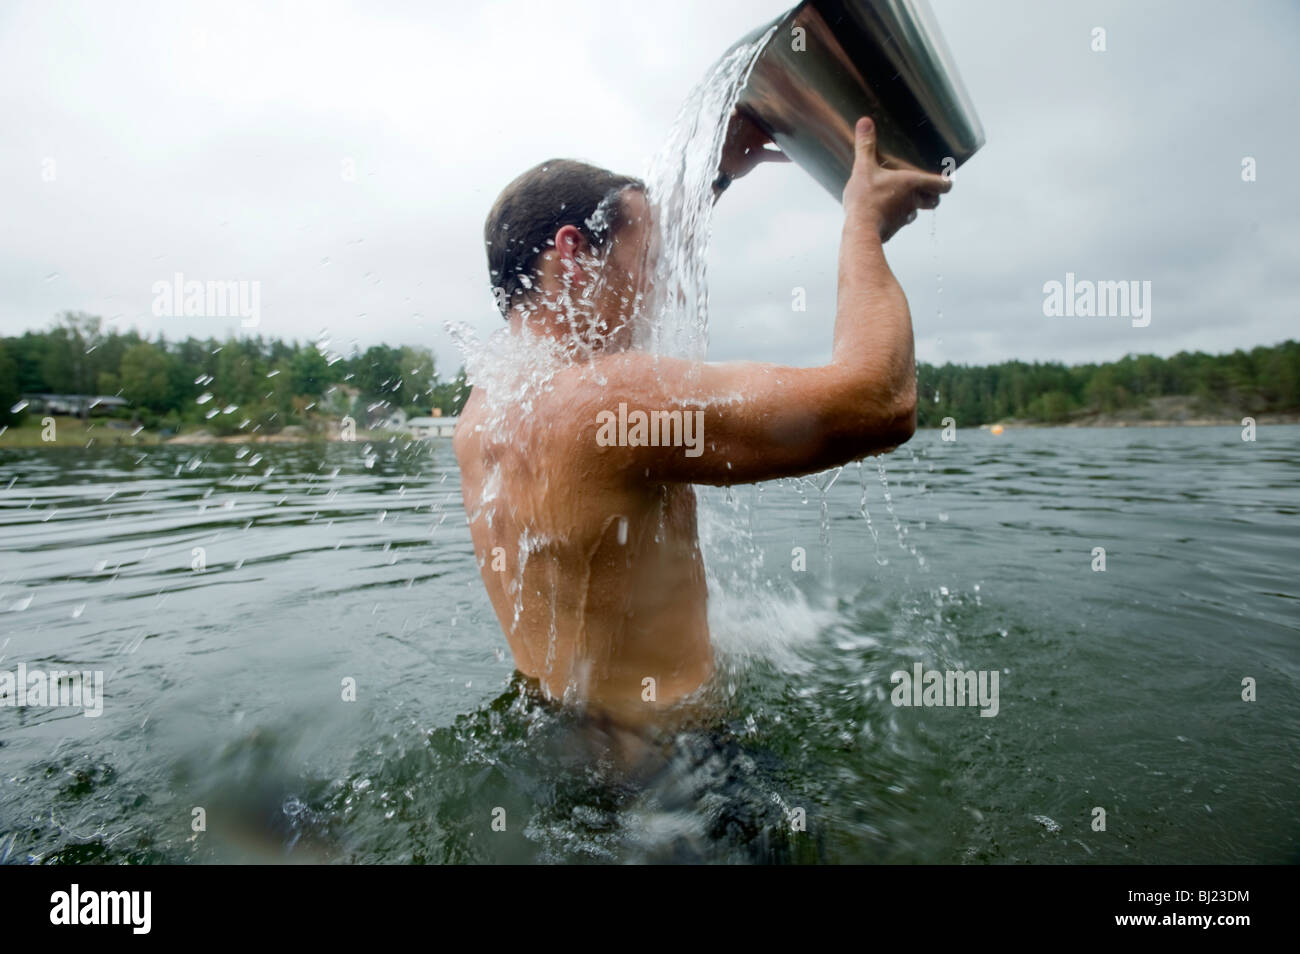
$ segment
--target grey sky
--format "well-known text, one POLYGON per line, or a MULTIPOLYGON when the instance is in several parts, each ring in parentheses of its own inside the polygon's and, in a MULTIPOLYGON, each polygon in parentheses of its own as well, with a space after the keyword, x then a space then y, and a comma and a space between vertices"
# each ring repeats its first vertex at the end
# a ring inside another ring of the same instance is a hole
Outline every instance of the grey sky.
MULTIPOLYGON (((0 10, 0 334, 47 326, 62 310, 81 310, 171 338, 239 333, 239 319, 154 318, 151 285, 181 271, 188 279, 260 281, 263 335, 313 340, 326 329, 335 348, 384 342, 432 346, 445 372, 460 362, 442 320, 469 319, 483 333, 499 324, 488 293, 481 223, 497 192, 522 169, 550 156, 571 156, 640 175, 692 84, 733 40, 786 9, 788 2, 735 2, 242 5, 201 4, 7 3, 0 10)), ((936 15, 985 127, 988 145, 957 174, 954 192, 886 247, 912 306, 921 360, 983 363, 1008 359, 1109 360, 1129 352, 1224 351, 1297 336, 1300 188, 1290 166, 1300 151, 1300 5, 1284 0, 1221 4, 1179 2, 1069 3, 933 0, 936 15), (1069 272, 1081 279, 1151 281, 1152 323, 1137 329, 1124 319, 1044 318, 1042 285, 1069 272), (1090 50, 1093 28, 1106 29, 1106 52, 1090 50), (1242 159, 1256 159, 1257 181, 1242 182, 1242 159)), ((753 358, 811 364, 829 357, 841 208, 799 168, 766 166, 732 187, 716 209, 712 250, 712 359, 753 358), (807 313, 790 310, 795 286, 807 289, 807 313)))

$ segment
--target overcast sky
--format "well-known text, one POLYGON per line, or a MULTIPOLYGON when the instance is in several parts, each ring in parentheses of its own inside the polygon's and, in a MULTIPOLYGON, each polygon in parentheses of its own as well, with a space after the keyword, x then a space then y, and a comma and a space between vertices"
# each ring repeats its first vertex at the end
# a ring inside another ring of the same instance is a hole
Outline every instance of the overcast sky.
MULTIPOLYGON (((784 0, 416 4, 66 3, 45 1, 0 6, 0 335, 47 326, 61 310, 80 310, 168 338, 240 333, 238 318, 154 318, 152 285, 181 271, 189 279, 261 282, 261 334, 307 341, 327 330, 335 348, 384 343, 431 346, 448 372, 460 362, 443 320, 470 320, 484 333, 499 324, 488 290, 481 224, 495 196, 514 175, 544 158, 564 155, 640 175, 691 87, 730 43, 788 7, 784 0)), ((1129 352, 1224 351, 1296 337, 1300 246, 1300 5, 1291 0, 1234 3, 933 0, 936 16, 985 128, 988 145, 957 173, 954 192, 886 247, 910 299, 921 360, 983 363, 1009 359, 1110 360, 1129 352), (1081 279, 1151 281, 1152 321, 1044 317, 1043 285, 1069 272, 1081 279), (1255 159, 1256 182, 1242 181, 1243 158, 1255 159), (1106 52, 1091 50, 1095 27, 1106 30, 1106 52)), ((796 165, 770 165, 734 185, 716 208, 712 249, 712 356, 815 364, 829 357, 841 208, 796 165), (795 286, 807 289, 807 312, 790 310, 795 286)))

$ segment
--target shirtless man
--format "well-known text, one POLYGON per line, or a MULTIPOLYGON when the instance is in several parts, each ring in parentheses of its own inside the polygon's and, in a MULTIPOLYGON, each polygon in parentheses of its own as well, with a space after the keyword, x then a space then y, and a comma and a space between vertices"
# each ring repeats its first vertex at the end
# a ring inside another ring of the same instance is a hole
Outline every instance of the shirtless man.
MULTIPOLYGON (((658 356, 635 347, 656 241, 642 183, 579 163, 555 160, 530 170, 505 189, 487 219, 489 269, 514 345, 532 343, 554 358, 540 384, 523 382, 527 374, 478 377, 453 439, 471 532, 484 583, 519 670, 552 698, 563 698, 624 726, 656 721, 706 685, 715 668, 706 615, 707 587, 697 540, 694 484, 729 485, 813 473, 897 446, 914 433, 916 398, 912 327, 906 298, 886 262, 881 245, 922 208, 933 208, 952 183, 941 176, 880 165, 872 121, 864 117, 856 125, 855 164, 845 192, 832 360, 816 369, 747 362, 715 364, 658 356), (611 418, 639 419, 636 412, 668 414, 659 446, 621 446, 609 440, 611 418), (587 224, 598 207, 610 212, 605 230, 587 224), (673 429, 688 417, 696 432, 673 429)), ((737 113, 723 149, 721 187, 772 153, 759 147, 762 137, 737 113)))

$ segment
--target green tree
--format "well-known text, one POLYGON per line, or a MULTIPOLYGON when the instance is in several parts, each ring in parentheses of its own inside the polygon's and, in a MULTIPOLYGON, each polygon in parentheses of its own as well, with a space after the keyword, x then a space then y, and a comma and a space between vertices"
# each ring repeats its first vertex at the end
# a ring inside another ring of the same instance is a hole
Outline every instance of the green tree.
POLYGON ((448 382, 439 382, 433 388, 431 406, 440 410, 444 416, 459 416, 468 398, 470 390, 465 370, 462 366, 458 371, 454 379, 448 382))
POLYGON ((21 393, 16 362, 12 359, 5 341, 0 340, 0 426, 12 426, 20 422, 25 411, 17 406, 21 399, 21 393))
POLYGON ((356 361, 354 376, 354 383, 365 396, 393 400, 398 396, 393 393, 402 378, 401 357, 401 349, 381 345, 369 347, 356 361))
POLYGON ((123 356, 118 377, 123 397, 139 407, 158 412, 162 412, 175 407, 173 400, 173 389, 168 358, 165 353, 153 345, 142 342, 128 349, 123 356))
POLYGON ((315 346, 308 346, 299 350, 289 362, 289 384, 294 395, 303 395, 318 396, 325 390, 330 382, 331 370, 326 357, 315 346))

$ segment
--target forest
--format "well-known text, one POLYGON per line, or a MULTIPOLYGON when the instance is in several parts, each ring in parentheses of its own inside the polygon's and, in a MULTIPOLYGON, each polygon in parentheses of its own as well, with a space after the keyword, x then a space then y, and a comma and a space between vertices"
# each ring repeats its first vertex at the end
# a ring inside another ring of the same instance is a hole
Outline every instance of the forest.
MULTIPOLYGON (((469 393, 463 368, 447 379, 440 378, 432 351, 422 347, 377 345, 344 353, 333 351, 327 341, 300 342, 259 337, 171 340, 108 329, 100 318, 67 312, 49 329, 0 339, 0 426, 17 424, 24 415, 23 396, 46 393, 117 396, 129 405, 111 412, 150 428, 172 433, 201 428, 220 436, 248 430, 254 423, 266 434, 294 424, 316 432, 324 419, 352 415, 362 427, 401 408, 409 415, 458 415, 469 393)), ((1129 355, 1115 362, 1074 365, 1012 361, 986 366, 918 364, 918 427, 939 427, 947 416, 966 426, 1006 421, 1051 424, 1143 408, 1154 398, 1180 396, 1205 415, 1300 413, 1300 342, 1292 341, 1219 355, 1183 352, 1169 357, 1129 355)))
POLYGON ((1187 398, 1192 408, 1207 417, 1239 414, 1294 413, 1300 410, 1300 342, 1292 341, 1219 355, 1182 352, 1166 358, 1150 355, 1129 355, 1115 362, 1074 365, 1013 361, 987 366, 918 364, 918 427, 939 427, 946 416, 965 426, 1008 421, 1060 425, 1085 415, 1107 415, 1147 407, 1154 398, 1179 396, 1187 398))
POLYGON ((325 419, 351 415, 361 427, 402 408, 409 416, 429 415, 435 407, 445 416, 457 415, 468 395, 463 369, 445 381, 438 376, 432 351, 420 347, 376 345, 346 354, 332 351, 326 341, 301 343, 255 337, 216 339, 147 340, 134 331, 105 330, 102 319, 82 314, 64 314, 52 329, 0 339, 0 425, 19 423, 24 411, 21 407, 23 395, 70 394, 121 397, 130 405, 112 413, 172 433, 201 428, 221 436, 249 430, 256 423, 261 433, 273 433, 293 424, 317 432, 325 419))

